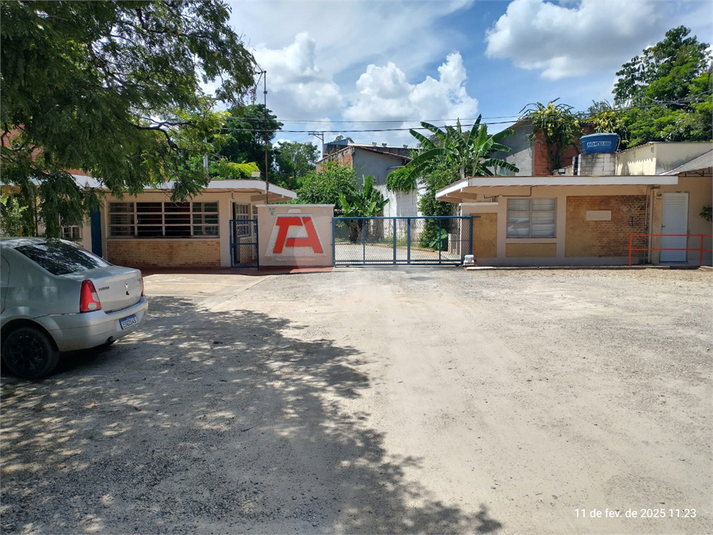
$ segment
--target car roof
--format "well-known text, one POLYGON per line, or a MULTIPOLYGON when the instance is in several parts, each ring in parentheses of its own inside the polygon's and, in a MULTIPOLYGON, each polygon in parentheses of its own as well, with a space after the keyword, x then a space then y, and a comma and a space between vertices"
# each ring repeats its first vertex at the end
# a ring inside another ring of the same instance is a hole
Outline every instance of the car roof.
POLYGON ((11 248, 13 249, 24 245, 28 245, 40 243, 45 243, 47 240, 43 238, 29 237, 24 237, 20 238, 4 238, 0 239, 0 247, 5 248, 11 248))
MULTIPOLYGON (((0 247, 14 249, 22 246, 40 244, 48 243, 48 239, 36 237, 24 237, 4 238, 0 238, 0 247)), ((57 241, 77 247, 75 243, 64 239, 57 239, 51 241, 57 241)))

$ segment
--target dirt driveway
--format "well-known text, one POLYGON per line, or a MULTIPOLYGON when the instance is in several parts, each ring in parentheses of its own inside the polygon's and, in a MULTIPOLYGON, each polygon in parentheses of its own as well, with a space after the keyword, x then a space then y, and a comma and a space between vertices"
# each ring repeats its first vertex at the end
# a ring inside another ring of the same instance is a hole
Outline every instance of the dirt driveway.
POLYGON ((454 268, 342 269, 329 273, 256 277, 241 275, 152 275, 145 279, 151 317, 143 329, 108 350, 73 354, 51 378, 33 383, 2 377, 2 532, 31 534, 92 533, 492 533, 497 534, 596 533, 713 534, 711 322, 713 275, 710 271, 641 270, 467 271, 454 268))

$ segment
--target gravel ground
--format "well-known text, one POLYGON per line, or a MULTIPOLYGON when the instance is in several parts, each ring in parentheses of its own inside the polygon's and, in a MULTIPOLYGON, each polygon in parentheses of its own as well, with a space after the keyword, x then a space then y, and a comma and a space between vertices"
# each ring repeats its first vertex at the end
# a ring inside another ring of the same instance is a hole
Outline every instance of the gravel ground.
POLYGON ((361 269, 285 276, 155 274, 145 278, 151 316, 143 328, 108 349, 66 355, 57 373, 41 382, 26 382, 2 375, 2 465, 0 527, 3 533, 44 534, 107 533, 494 533, 499 534, 594 533, 713 534, 712 340, 713 272, 701 270, 465 270, 453 268, 361 269))

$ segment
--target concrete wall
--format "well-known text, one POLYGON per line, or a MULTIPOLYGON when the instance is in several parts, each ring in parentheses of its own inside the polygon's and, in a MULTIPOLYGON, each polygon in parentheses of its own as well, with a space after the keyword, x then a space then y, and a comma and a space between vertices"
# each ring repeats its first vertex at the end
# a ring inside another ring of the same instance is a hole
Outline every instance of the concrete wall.
POLYGON ((405 192, 395 192, 389 191, 385 185, 381 185, 376 187, 389 202, 384 209, 383 215, 389 217, 414 216, 418 215, 418 200, 419 196, 417 191, 405 192))
POLYGON ((329 267, 333 265, 333 231, 332 222, 334 209, 334 205, 263 205, 258 207, 259 261, 261 267, 279 266, 286 267, 329 267))
MULTIPOLYGON (((515 134, 506 138, 501 141, 502 144, 511 148, 511 152, 497 152, 493 153, 493 158, 503 159, 519 168, 518 176, 533 176, 533 162, 534 160, 532 142, 526 137, 532 132, 532 128, 530 124, 516 124, 508 128, 515 130, 515 134)), ((505 171, 501 174, 511 175, 516 174, 505 171)))
POLYGON ((617 154, 616 175, 650 175, 661 174, 672 170, 686 162, 712 149, 713 143, 709 142, 682 142, 678 143, 650 143, 621 152, 617 154))

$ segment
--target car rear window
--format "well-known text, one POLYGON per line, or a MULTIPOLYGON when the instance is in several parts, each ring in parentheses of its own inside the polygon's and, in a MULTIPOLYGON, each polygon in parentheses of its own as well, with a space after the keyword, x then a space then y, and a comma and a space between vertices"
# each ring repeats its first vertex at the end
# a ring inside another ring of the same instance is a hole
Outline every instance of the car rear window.
POLYGON ((15 250, 21 253, 54 275, 62 275, 97 268, 107 267, 112 265, 101 258, 80 248, 61 242, 37 243, 19 246, 15 250))

